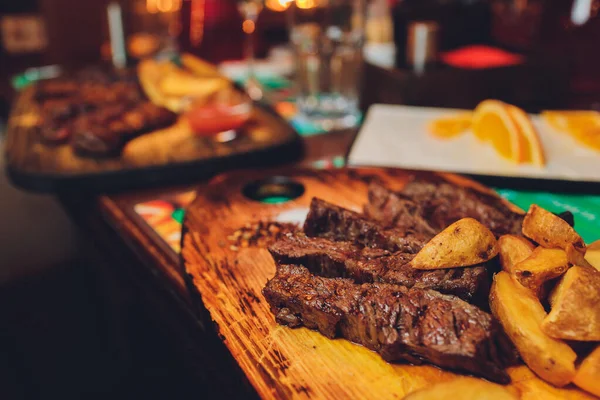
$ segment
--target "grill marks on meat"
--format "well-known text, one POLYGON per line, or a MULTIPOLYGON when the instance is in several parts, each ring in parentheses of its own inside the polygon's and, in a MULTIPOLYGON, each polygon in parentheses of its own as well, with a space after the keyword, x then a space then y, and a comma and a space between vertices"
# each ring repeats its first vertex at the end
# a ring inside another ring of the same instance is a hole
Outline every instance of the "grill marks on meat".
POLYGON ((427 220, 423 217, 424 211, 419 203, 412 200, 390 190, 377 182, 370 183, 368 195, 369 202, 364 207, 364 214, 368 217, 381 223, 389 227, 394 227, 416 232, 432 237, 440 231, 431 226, 427 220))
POLYGON ((277 264, 297 264, 305 266, 313 273, 325 277, 338 277, 349 278, 358 283, 383 282, 418 288, 435 290, 443 293, 455 295, 468 302, 487 308, 490 280, 487 270, 484 265, 451 269, 425 270, 416 270, 407 264, 415 255, 407 253, 390 253, 382 249, 363 248, 348 242, 335 242, 322 238, 310 238, 300 234, 288 234, 270 246, 269 250, 277 264))
POLYGON ((470 267, 421 271, 414 269, 407 264, 432 236, 460 218, 473 217, 489 227, 498 235, 509 232, 520 232, 522 216, 512 212, 496 199, 444 183, 412 182, 401 192, 394 192, 376 183, 371 184, 365 216, 314 198, 304 225, 304 233, 288 234, 269 248, 277 266, 276 276, 266 284, 263 293, 279 323, 292 327, 304 326, 318 331, 329 338, 343 337, 378 352, 388 361, 405 360, 414 363, 428 362, 445 368, 472 373, 500 383, 507 383, 511 380, 503 368, 516 360, 514 350, 504 332, 491 315, 468 302, 486 307, 490 284, 488 272, 489 263, 470 267))
POLYGON ((427 362, 446 368, 469 372, 499 383, 508 383, 510 379, 502 367, 510 361, 510 343, 503 332, 490 315, 454 296, 444 295, 433 291, 382 283, 355 284, 350 280, 338 278, 325 278, 312 275, 304 266, 280 265, 274 278, 269 281, 263 291, 278 323, 292 327, 304 326, 317 330, 329 338, 343 337, 378 352, 388 361, 406 360, 414 363, 427 362))
POLYGON ((374 282, 382 272, 383 263, 378 261, 391 255, 387 250, 356 246, 349 242, 336 242, 322 238, 310 238, 298 232, 298 234, 287 234, 269 247, 269 251, 277 264, 301 264, 308 268, 312 273, 326 277, 339 277, 350 278, 358 282, 374 282))
POLYGON ((360 214, 334 205, 318 198, 313 198, 310 207, 303 229, 307 236, 314 237, 321 237, 336 241, 346 241, 369 247, 382 249, 394 252, 417 253, 431 237, 425 234, 394 228, 387 228, 383 225, 360 214))
POLYGON ((406 227, 406 214, 414 213, 417 221, 417 229, 427 229, 422 225, 423 221, 437 233, 457 220, 467 217, 474 218, 486 226, 497 236, 505 234, 521 234, 521 227, 523 216, 510 210, 498 197, 482 193, 469 188, 460 187, 446 182, 433 182, 421 180, 414 180, 406 185, 401 192, 396 193, 375 182, 370 185, 369 192, 369 203, 365 208, 365 214, 379 221, 384 221, 391 226, 406 227))

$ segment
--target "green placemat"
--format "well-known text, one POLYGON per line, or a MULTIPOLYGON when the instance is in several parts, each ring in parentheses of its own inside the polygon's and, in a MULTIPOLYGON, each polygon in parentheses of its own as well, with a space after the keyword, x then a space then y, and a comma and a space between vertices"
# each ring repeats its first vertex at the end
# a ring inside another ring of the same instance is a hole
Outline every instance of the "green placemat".
POLYGON ((520 191, 508 189, 495 189, 501 196, 525 210, 527 210, 531 204, 536 204, 543 208, 553 212, 569 211, 573 213, 575 221, 575 228, 587 244, 600 238, 600 196, 572 194, 542 192, 524 191, 520 191))

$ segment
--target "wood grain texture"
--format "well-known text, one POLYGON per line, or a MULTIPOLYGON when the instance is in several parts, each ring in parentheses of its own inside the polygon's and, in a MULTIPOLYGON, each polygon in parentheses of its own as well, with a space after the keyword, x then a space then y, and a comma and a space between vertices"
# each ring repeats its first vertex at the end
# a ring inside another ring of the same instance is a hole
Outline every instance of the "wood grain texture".
MULTIPOLYGON (((28 180, 52 183, 80 178, 79 183, 83 179, 127 172, 132 181, 143 179, 155 182, 158 177, 157 169, 172 168, 172 177, 177 177, 187 170, 196 172, 201 168, 209 169, 212 164, 224 165, 223 160, 235 160, 235 165, 261 165, 260 160, 251 159, 253 154, 261 154, 262 160, 266 165, 270 154, 280 160, 293 159, 300 154, 300 139, 294 130, 283 120, 275 114, 259 106, 254 107, 251 118, 245 126, 242 135, 228 143, 217 143, 210 139, 195 136, 190 130, 185 117, 181 117, 173 126, 142 135, 126 144, 120 157, 95 158, 78 156, 68 144, 55 145, 43 143, 40 139, 36 126, 39 122, 39 108, 34 99, 35 87, 32 86, 21 92, 14 104, 8 123, 6 152, 7 168, 11 176, 16 176, 17 184, 27 184, 28 180)), ((168 174, 164 179, 164 183, 170 183, 168 174)))
MULTIPOLYGON (((376 399, 399 398, 415 390, 435 383, 453 379, 458 375, 430 366, 417 366, 387 363, 376 353, 342 339, 330 340, 316 332, 304 328, 292 329, 277 325, 261 292, 265 282, 275 274, 275 265, 266 248, 248 248, 232 249, 227 237, 245 224, 260 221, 278 221, 302 220, 314 195, 344 207, 359 210, 367 200, 367 181, 374 176, 384 179, 391 188, 400 189, 412 174, 433 177, 431 173, 378 169, 343 169, 328 171, 290 171, 284 175, 304 185, 305 193, 295 200, 277 205, 269 205, 247 199, 240 191, 246 184, 268 175, 264 173, 236 173, 221 175, 200 190, 199 196, 187 211, 184 229, 182 256, 186 270, 227 347, 261 397, 266 399, 287 398, 369 398, 376 399)), ((573 387, 557 389, 540 380, 524 365, 509 370, 513 382, 510 386, 524 399, 557 398, 592 398, 573 387)), ((436 177, 488 192, 489 190, 472 181, 451 174, 437 174, 436 177)))

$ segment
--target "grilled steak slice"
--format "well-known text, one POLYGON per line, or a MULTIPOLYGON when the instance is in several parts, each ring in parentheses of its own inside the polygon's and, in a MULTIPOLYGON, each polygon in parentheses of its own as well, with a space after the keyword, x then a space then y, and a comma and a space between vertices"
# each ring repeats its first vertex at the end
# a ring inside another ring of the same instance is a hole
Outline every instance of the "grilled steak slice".
POLYGON ((333 242, 327 239, 319 238, 310 238, 300 234, 288 234, 270 246, 269 250, 277 264, 301 264, 315 274, 326 277, 338 277, 349 278, 358 283, 383 282, 418 288, 435 290, 443 293, 455 295, 466 301, 480 306, 487 310, 488 298, 490 283, 488 272, 484 265, 460 268, 431 270, 416 270, 407 264, 414 255, 406 253, 395 253, 391 256, 389 252, 380 249, 362 248, 347 242, 333 242))
POLYGON ((402 217, 405 207, 404 202, 408 199, 418 205, 418 218, 426 221, 434 230, 438 232, 457 220, 467 217, 474 218, 486 226, 497 236, 505 234, 521 234, 521 226, 524 215, 511 211, 498 197, 488 194, 484 194, 469 188, 460 187, 447 182, 434 182, 419 180, 414 180, 406 185, 400 193, 394 193, 377 183, 371 183, 369 199, 370 203, 369 215, 379 220, 383 214, 386 219, 399 222, 402 227, 404 223, 402 217), (373 209, 379 209, 381 213, 374 212, 373 209), (393 214, 397 208, 400 212, 393 214))
POLYGON ((455 297, 433 291, 381 283, 374 283, 358 285, 347 279, 316 277, 302 266, 282 265, 263 290, 263 294, 280 324, 295 327, 303 326, 317 330, 329 338, 340 336, 378 352, 387 361, 406 360, 414 363, 427 362, 446 368, 468 372, 501 383, 507 383, 511 380, 503 368, 510 361, 513 354, 509 340, 491 315, 455 297))
POLYGON ((86 115, 81 116, 74 124, 73 131, 72 145, 77 152, 81 154, 101 156, 112 155, 118 152, 127 140, 144 133, 165 127, 172 124, 176 118, 175 114, 164 108, 155 105, 148 101, 133 106, 123 105, 102 108, 86 115))
POLYGON ((431 226, 428 221, 423 218, 424 212, 420 204, 410 199, 390 190, 378 182, 375 181, 370 184, 368 197, 369 201, 364 207, 364 214, 368 217, 381 223, 386 226, 409 230, 427 235, 432 237, 440 231, 431 226))
POLYGON ((421 233, 392 228, 387 228, 378 222, 371 220, 360 214, 337 206, 317 198, 313 198, 310 207, 303 229, 307 236, 314 237, 322 237, 337 241, 346 241, 370 247, 383 249, 394 252, 416 253, 420 250, 430 237, 421 233))

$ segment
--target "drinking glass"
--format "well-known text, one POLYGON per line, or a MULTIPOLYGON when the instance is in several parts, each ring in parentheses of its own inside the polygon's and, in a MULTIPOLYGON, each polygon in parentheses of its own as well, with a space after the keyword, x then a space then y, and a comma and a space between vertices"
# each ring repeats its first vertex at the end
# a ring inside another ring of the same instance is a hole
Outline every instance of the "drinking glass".
POLYGON ((355 126, 359 121, 359 92, 363 60, 362 51, 365 39, 365 20, 367 0, 296 0, 288 10, 291 42, 295 54, 297 97, 297 104, 299 112, 324 130, 347 128, 355 126))
POLYGON ((223 143, 230 142, 239 137, 240 130, 250 118, 252 111, 252 102, 248 95, 232 88, 226 90, 222 90, 212 96, 199 98, 187 98, 183 107, 185 112, 188 123, 192 131, 196 136, 209 138, 216 142, 223 143))
POLYGON ((245 46, 245 58, 248 73, 246 83, 246 90, 249 96, 254 100, 260 100, 263 94, 261 86, 258 81, 255 74, 255 41, 256 21, 264 6, 264 0, 238 0, 237 2, 239 10, 243 20, 242 29, 246 35, 245 46))

